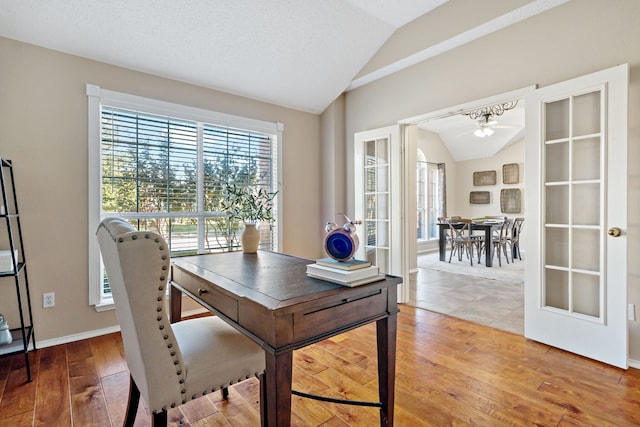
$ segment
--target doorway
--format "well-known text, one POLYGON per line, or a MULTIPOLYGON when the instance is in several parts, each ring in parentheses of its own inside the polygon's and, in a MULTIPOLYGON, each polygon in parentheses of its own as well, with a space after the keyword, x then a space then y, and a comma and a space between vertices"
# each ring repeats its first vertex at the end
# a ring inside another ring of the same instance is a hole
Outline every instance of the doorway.
MULTIPOLYGON (((520 90, 452 107, 429 114, 404 120, 406 151, 417 154, 408 156, 409 169, 414 158, 417 163, 419 150, 425 154, 425 161, 434 164, 444 164, 446 188, 445 216, 457 215, 468 218, 479 218, 492 215, 525 216, 523 203, 514 211, 506 213, 501 211, 501 190, 524 192, 524 96, 534 88, 525 88, 520 90), (469 112, 496 105, 508 105, 508 109, 492 116, 481 116, 480 121, 469 112), (474 173, 494 171, 496 181, 485 185, 474 185, 474 173), (503 165, 514 165, 519 173, 518 178, 504 181, 502 174, 503 165), (476 136, 477 130, 491 129, 493 135, 484 137, 476 136), (488 197, 477 203, 469 197, 480 192, 488 197), (483 125, 491 123, 491 128, 483 125)), ((475 263, 472 268, 468 260, 458 261, 455 256, 450 263, 439 261, 437 238, 418 243, 417 236, 411 236, 411 266, 409 304, 418 307, 461 318, 522 335, 524 334, 524 256, 512 264, 502 257, 502 268, 495 257, 493 268, 475 263)), ((416 187, 407 186, 405 196, 410 200, 412 194, 421 195, 417 174, 407 182, 416 181, 416 187)), ((410 232, 420 227, 409 226, 410 232)), ((419 216, 421 206, 415 206, 419 216)))

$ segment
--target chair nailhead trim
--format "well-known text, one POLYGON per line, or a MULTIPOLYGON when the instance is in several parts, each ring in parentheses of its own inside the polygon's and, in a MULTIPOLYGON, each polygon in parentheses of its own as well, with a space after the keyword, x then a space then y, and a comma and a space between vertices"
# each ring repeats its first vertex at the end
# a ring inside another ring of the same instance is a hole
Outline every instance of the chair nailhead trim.
POLYGON ((133 235, 132 238, 132 240, 137 240, 137 236, 135 235, 133 235))

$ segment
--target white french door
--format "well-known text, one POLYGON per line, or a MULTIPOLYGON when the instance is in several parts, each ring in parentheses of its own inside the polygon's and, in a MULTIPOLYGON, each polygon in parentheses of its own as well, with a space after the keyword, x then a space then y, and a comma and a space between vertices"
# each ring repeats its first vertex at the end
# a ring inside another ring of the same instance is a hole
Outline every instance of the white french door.
POLYGON ((368 260, 379 267, 381 272, 402 277, 405 279, 398 289, 398 302, 406 302, 408 295, 408 269, 405 265, 407 261, 404 234, 403 223, 403 176, 404 172, 400 133, 400 126, 395 125, 387 127, 356 133, 354 137, 354 169, 355 219, 363 221, 358 232, 360 244, 355 258, 368 260))
POLYGON ((627 300, 627 117, 628 67, 626 64, 537 90, 527 96, 526 113, 526 162, 527 262, 525 272, 525 337, 623 368, 627 368, 628 350, 627 300))

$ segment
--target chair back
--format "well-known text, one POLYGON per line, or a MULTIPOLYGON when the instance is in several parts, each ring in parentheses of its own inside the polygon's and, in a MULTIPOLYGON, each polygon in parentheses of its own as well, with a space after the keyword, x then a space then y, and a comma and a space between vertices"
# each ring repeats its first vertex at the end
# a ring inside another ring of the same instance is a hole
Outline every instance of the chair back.
POLYGON ((497 239, 502 242, 511 237, 514 222, 512 221, 515 221, 511 218, 504 217, 504 220, 500 228, 499 232, 499 236, 497 236, 497 239))
POLYGON ((469 239, 471 235, 471 228, 472 220, 458 217, 450 217, 446 219, 449 226, 450 232, 453 239, 469 239))
POLYGON ((514 219, 513 226, 512 236, 515 238, 518 238, 522 231, 524 224, 524 217, 518 217, 514 219))
POLYGON ((166 287, 170 270, 170 252, 165 240, 158 234, 147 231, 137 231, 127 222, 118 218, 106 218, 100 224, 97 231, 97 238, 113 296, 120 325, 126 360, 132 377, 150 409, 168 407, 172 402, 181 401, 181 385, 185 380, 186 374, 181 354, 167 316, 165 304, 166 287), (168 376, 176 380, 168 380, 168 376))

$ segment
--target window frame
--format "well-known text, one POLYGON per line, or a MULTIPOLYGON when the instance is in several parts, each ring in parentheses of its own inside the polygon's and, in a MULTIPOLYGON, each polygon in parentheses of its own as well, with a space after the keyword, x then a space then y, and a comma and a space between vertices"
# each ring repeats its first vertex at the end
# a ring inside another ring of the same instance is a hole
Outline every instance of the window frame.
MULTIPOLYGON (((165 116, 222 126, 276 135, 276 171, 278 177, 282 177, 282 138, 284 127, 281 122, 270 122, 243 117, 139 96, 108 90, 92 84, 86 84, 86 93, 88 100, 88 238, 89 272, 89 303, 98 311, 114 309, 112 297, 105 297, 102 290, 100 255, 95 233, 100 222, 101 208, 101 115, 102 105, 165 116)), ((278 247, 282 248, 282 227, 277 227, 274 238, 278 247)), ((276 209, 282 222, 282 192, 279 190, 276 209)))

